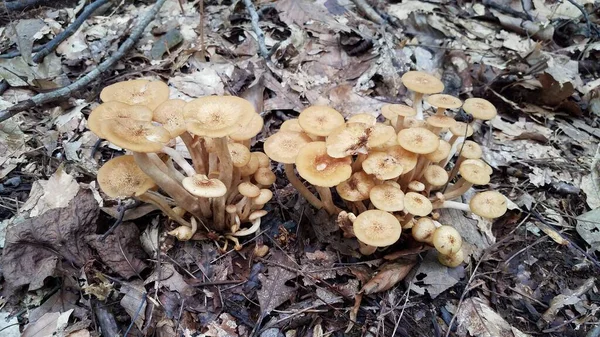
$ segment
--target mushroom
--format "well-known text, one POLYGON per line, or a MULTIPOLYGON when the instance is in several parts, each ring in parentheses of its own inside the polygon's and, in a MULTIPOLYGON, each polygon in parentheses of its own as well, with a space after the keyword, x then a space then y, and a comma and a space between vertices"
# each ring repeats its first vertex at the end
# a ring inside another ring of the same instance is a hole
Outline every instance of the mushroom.
POLYGON ((360 207, 359 211, 363 211, 366 210, 364 204, 363 205, 361 201, 369 199, 369 194, 372 188, 375 187, 375 181, 366 172, 358 171, 360 172, 353 173, 351 177, 347 180, 341 183, 336 186, 336 190, 342 199, 352 202, 361 202, 357 207, 360 207))
POLYGON ((191 177, 186 177, 182 182, 183 187, 192 194, 199 197, 210 198, 216 198, 224 196, 226 194, 227 190, 226 186, 219 180, 214 178, 210 179, 207 175, 197 174, 191 177))
POLYGON ((427 167, 424 171, 423 177, 425 180, 425 193, 428 195, 433 187, 435 189, 445 185, 448 181, 448 173, 441 167, 436 165, 432 165, 427 167))
POLYGON ((438 252, 444 255, 448 255, 453 254, 459 251, 462 246, 462 239, 458 231, 454 228, 450 226, 444 225, 439 227, 434 231, 432 241, 434 246, 438 252))
POLYGON ((430 105, 437 108, 436 115, 444 115, 445 109, 456 109, 462 107, 462 101, 459 99, 453 96, 445 94, 435 94, 427 97, 426 101, 430 105))
POLYGON ((481 147, 475 142, 467 140, 463 143, 457 144, 457 148, 459 152, 459 156, 456 161, 455 165, 449 175, 449 179, 453 179, 458 171, 462 163, 466 159, 479 159, 483 154, 481 147))
POLYGON ((487 191, 479 193, 470 199, 469 205, 472 212, 482 217, 487 218, 497 218, 505 214, 507 210, 507 204, 506 197, 498 192, 494 191, 487 191))
POLYGON ((484 185, 488 184, 490 180, 490 176, 485 168, 481 168, 480 166, 471 164, 461 164, 459 171, 461 175, 461 177, 457 182, 450 190, 449 188, 445 194, 444 192, 444 200, 450 200, 455 199, 463 194, 473 185, 484 185))
POLYGON ((363 123, 369 126, 372 126, 376 124, 377 118, 374 116, 370 114, 366 113, 360 113, 352 115, 349 119, 348 117, 347 123, 363 123))
POLYGON ((151 110, 153 110, 169 98, 169 88, 164 82, 160 81, 138 80, 131 80, 129 81, 119 82, 106 87, 100 92, 100 99, 104 102, 116 101, 132 105, 139 105, 148 107, 151 110))
POLYGON ((424 128, 416 127, 401 130, 398 134, 398 142, 400 146, 409 151, 414 153, 421 154, 425 154, 433 152, 439 147, 439 137, 430 131, 424 128))
POLYGON ((416 115, 416 110, 413 108, 406 105, 398 104, 387 104, 382 107, 381 110, 382 115, 390 121, 396 132, 400 131, 404 126, 405 117, 411 117, 416 115))
MULTIPOLYGON (((240 142, 243 142, 245 146, 249 147, 250 143, 249 141, 259 133, 263 129, 264 123, 263 119, 258 113, 254 113, 247 124, 243 125, 235 132, 229 135, 232 140, 240 142)), ((240 120, 240 124, 244 122, 243 120, 240 120)))
POLYGON ((100 138, 106 138, 101 130, 101 124, 105 119, 126 118, 143 121, 151 121, 153 115, 152 110, 144 106, 134 106, 124 103, 115 101, 101 104, 91 111, 90 115, 88 117, 87 124, 88 128, 100 138))
POLYGON ((303 110, 299 115, 298 122, 304 131, 310 134, 322 137, 328 136, 331 132, 345 123, 343 116, 339 112, 332 108, 325 106, 312 106, 303 110))
POLYGON ((425 184, 422 183, 422 182, 414 180, 415 181, 411 181, 407 186, 409 190, 416 192, 421 192, 425 190, 425 184))
POLYGON ((457 267, 464 262, 464 253, 462 249, 459 249, 458 251, 452 254, 445 255, 440 253, 438 253, 438 261, 443 265, 448 267, 453 268, 457 267))
POLYGON ((411 233, 414 239, 419 242, 427 243, 433 246, 433 234, 436 230, 436 226, 434 221, 428 217, 422 217, 416 221, 411 229, 411 233))
POLYGON ((464 103, 462 108, 466 112, 472 115, 476 119, 484 120, 484 121, 493 119, 497 115, 497 111, 494 105, 487 100, 480 98, 468 98, 464 103))
POLYGON ((407 71, 401 78, 402 82, 406 88, 414 92, 413 104, 413 108, 416 112, 416 119, 423 120, 422 101, 423 94, 436 94, 442 92, 444 89, 444 84, 437 78, 429 74, 418 71, 407 71))
POLYGON ((259 184, 262 186, 268 186, 272 185, 275 181, 276 179, 276 175, 272 172, 270 168, 263 167, 259 167, 255 173, 254 174, 254 180, 259 184))
POLYGON ((441 131, 446 130, 454 126, 457 122, 452 118, 444 115, 440 115, 436 114, 436 115, 431 116, 426 119, 427 128, 435 134, 438 135, 441 131))
POLYGON ((403 175, 409 172, 415 168, 417 164, 418 159, 418 155, 415 153, 405 149, 401 145, 397 145, 387 148, 385 152, 393 157, 403 168, 403 175))
POLYGON ((343 158, 349 156, 368 153, 367 144, 371 129, 366 123, 355 123, 349 122, 336 128, 327 136, 326 141, 327 154, 334 158, 343 158))
POLYGON ((227 147, 228 147, 229 154, 231 158, 232 164, 234 167, 234 171, 236 167, 237 168, 247 165, 251 158, 251 154, 248 148, 242 144, 238 143, 228 143, 227 147))
POLYGON ((353 231, 359 241, 367 245, 375 247, 385 247, 394 244, 400 237, 402 229, 398 220, 391 214, 387 212, 379 210, 368 210, 358 215, 353 223, 353 231))
POLYGON ((378 209, 383 211, 392 212, 398 212, 404 210, 404 194, 400 187, 395 185, 389 184, 382 184, 375 186, 370 190, 369 197, 372 204, 378 209))
POLYGON ((171 231, 170 230, 167 234, 177 237, 178 240, 183 241, 187 241, 191 239, 196 232, 197 230, 197 222, 196 220, 193 216, 191 219, 191 227, 185 226, 180 226, 171 231))
POLYGON ((399 177, 403 172, 403 167, 394 157, 389 154, 385 152, 373 152, 368 155, 366 159, 362 163, 362 167, 364 171, 368 174, 374 175, 377 179, 382 180, 394 179, 399 177))
POLYGON ((433 206, 431 202, 424 196, 418 193, 414 192, 407 192, 404 196, 404 210, 407 214, 404 219, 403 227, 415 216, 426 216, 432 212, 433 206))

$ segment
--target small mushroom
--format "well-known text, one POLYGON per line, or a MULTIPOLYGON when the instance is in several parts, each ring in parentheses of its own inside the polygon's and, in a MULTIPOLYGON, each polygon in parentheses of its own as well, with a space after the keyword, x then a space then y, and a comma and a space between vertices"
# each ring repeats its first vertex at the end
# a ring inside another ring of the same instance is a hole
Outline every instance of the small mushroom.
POLYGON ((425 184, 424 184, 421 182, 416 180, 412 180, 407 186, 410 191, 419 192, 421 192, 425 190, 425 184))
POLYGON ((506 197, 498 192, 494 191, 486 191, 484 192, 478 193, 471 199, 469 203, 471 211, 476 214, 482 217, 487 218, 497 218, 505 214, 507 210, 507 204, 506 197))
POLYGON ((243 167, 243 166, 247 165, 250 160, 251 156, 250 150, 242 144, 238 143, 228 143, 227 147, 231 158, 232 163, 235 168, 243 167))
POLYGON ((382 180, 394 179, 400 176, 403 172, 403 167, 394 157, 387 153, 383 152, 373 152, 368 155, 366 159, 362 163, 362 167, 364 171, 368 174, 374 175, 377 179, 382 180))
POLYGON ((463 110, 472 115, 476 119, 484 120, 484 121, 493 119, 497 115, 497 111, 494 105, 488 101, 484 99, 480 98, 470 98, 464 101, 463 110))
POLYGON ((262 186, 268 186, 272 185, 275 181, 276 179, 276 175, 272 172, 270 168, 261 167, 260 166, 254 174, 254 181, 262 186))
POLYGON ((446 225, 439 227, 434 231, 432 241, 434 246, 440 254, 447 255, 453 254, 459 251, 462 246, 462 239, 458 231, 454 228, 450 226, 446 225))
POLYGON ((347 123, 363 123, 367 125, 368 126, 372 126, 376 124, 377 118, 374 116, 370 114, 366 113, 359 113, 352 115, 349 119, 348 117, 347 123))
POLYGON ((423 119, 422 104, 422 98, 424 94, 436 94, 442 92, 444 89, 444 84, 438 79, 430 74, 418 71, 409 71, 402 75, 401 79, 406 88, 414 92, 413 107, 416 112, 416 118, 421 120, 423 119))
POLYGON ((341 183, 336 186, 336 190, 342 199, 353 202, 361 201, 369 199, 369 194, 372 188, 375 187, 375 181, 365 172, 360 171, 355 173, 347 180, 341 183))
POLYGON ((387 104, 382 107, 381 110, 382 115, 390 121, 396 132, 400 131, 404 126, 405 117, 412 117, 416 115, 416 110, 413 108, 406 105, 398 104, 387 104))
POLYGON ((462 163, 459 170, 461 177, 453 187, 449 189, 444 194, 444 200, 451 200, 456 198, 465 193, 471 186, 476 185, 484 185, 488 184, 490 180, 490 176, 485 168, 481 168, 480 166, 471 164, 466 164, 462 163))
POLYGON ((394 244, 400 237, 402 229, 397 219, 391 214, 387 212, 379 210, 368 210, 357 216, 353 223, 353 229, 356 236, 361 242, 370 246, 379 247, 385 247, 394 244))
POLYGON ((404 210, 407 214, 404 219, 403 227, 415 216, 427 216, 433 210, 433 206, 429 199, 422 195, 418 193, 414 192, 407 192, 404 197, 404 210))
POLYGON ((349 156, 368 153, 367 144, 371 129, 366 123, 353 123, 349 122, 334 129, 327 137, 325 141, 328 155, 334 158, 343 158, 349 156))
POLYGON ((216 179, 210 179, 205 175, 197 174, 191 177, 186 177, 182 182, 183 187, 192 194, 199 197, 210 198, 216 198, 224 196, 226 194, 227 190, 226 186, 220 180, 216 179))
POLYGON ((411 233, 414 239, 419 242, 427 243, 433 246, 433 234, 436 230, 437 227, 432 219, 428 217, 422 217, 416 221, 411 229, 411 233))
POLYGON ((100 92, 100 99, 104 102, 116 101, 132 105, 138 105, 145 106, 151 110, 153 110, 169 98, 169 88, 164 82, 160 81, 138 80, 131 80, 129 81, 119 82, 106 87, 100 92))
POLYGON ((458 171, 462 163, 466 159, 477 159, 482 158, 483 152, 480 146, 475 142, 468 140, 463 143, 457 144, 456 147, 459 152, 459 156, 456 162, 454 167, 449 175, 449 179, 453 179, 458 171))
POLYGON ((398 212, 404 210, 404 194, 402 190, 397 186, 389 184, 382 184, 374 187, 370 190, 369 197, 373 205, 378 209, 383 211, 392 212, 398 212))
POLYGON ((435 134, 439 134, 441 131, 446 130, 454 126, 457 122, 453 118, 443 115, 436 115, 431 116, 426 119, 427 128, 435 134))
POLYGON ((452 254, 445 255, 440 253, 438 253, 438 261, 443 265, 448 267, 453 268, 457 267, 464 262, 464 253, 462 249, 462 248, 456 252, 452 254))
POLYGON ((308 133, 322 137, 328 136, 331 132, 345 123, 343 116, 339 112, 332 108, 325 106, 312 106, 303 110, 298 117, 298 121, 303 130, 308 133))
POLYGON ((432 165, 427 167, 424 171, 423 177, 425 180, 425 188, 426 194, 429 194, 432 188, 435 189, 439 187, 444 186, 448 181, 448 174, 446 170, 439 166, 435 165, 432 165))
POLYGON ((462 107, 462 101, 459 99, 453 96, 445 94, 435 94, 427 97, 426 101, 430 105, 437 108, 436 115, 444 115, 445 109, 456 109, 462 107))
POLYGON ((424 128, 415 127, 417 128, 410 128, 401 130, 398 134, 398 142, 400 146, 409 151, 414 153, 421 154, 425 154, 433 152, 438 148, 439 144, 439 137, 430 131, 424 128))

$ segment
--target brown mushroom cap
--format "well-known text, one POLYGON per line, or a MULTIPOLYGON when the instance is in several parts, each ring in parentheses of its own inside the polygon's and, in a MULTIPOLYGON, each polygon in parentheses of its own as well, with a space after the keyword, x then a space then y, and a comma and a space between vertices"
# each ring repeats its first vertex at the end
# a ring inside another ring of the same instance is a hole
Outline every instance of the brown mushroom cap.
POLYGON ((233 96, 208 96, 195 99, 187 103, 183 108, 183 112, 188 131, 200 136, 213 137, 223 137, 235 133, 249 123, 256 113, 253 104, 245 99, 233 96))
POLYGON ((144 106, 136 106, 123 103, 122 102, 112 101, 100 105, 93 109, 88 118, 87 123, 89 129, 101 138, 106 138, 101 131, 101 122, 106 119, 123 118, 128 118, 137 120, 148 121, 152 121, 152 110, 144 106))
POLYGON ((394 186, 390 184, 381 184, 372 188, 369 194, 369 199, 377 209, 384 211, 391 212, 398 212, 404 210, 404 194, 402 190, 398 187, 394 186))
POLYGON ((389 139, 383 144, 376 146, 367 146, 369 147, 369 151, 373 151, 384 152, 393 147, 398 145, 396 136, 394 136, 389 139))
POLYGON ((263 167, 259 167, 255 173, 254 174, 254 180, 258 183, 264 186, 272 185, 275 181, 276 179, 276 175, 272 172, 270 168, 263 167))
POLYGON ((375 125, 376 121, 377 121, 376 117, 370 114, 366 113, 358 113, 360 114, 355 114, 348 118, 347 122, 350 123, 363 123, 368 125, 369 126, 375 125))
POLYGON ((432 186, 437 187, 442 186, 447 183, 449 177, 447 171, 441 167, 436 165, 429 165, 425 170, 423 175, 426 181, 432 186))
POLYGON ((434 94, 442 92, 444 89, 444 84, 437 78, 427 73, 418 71, 408 71, 403 75, 401 79, 403 84, 410 90, 416 92, 426 94, 434 94))
POLYGON ((301 112, 298 118, 298 121, 303 130, 308 133, 320 136, 328 136, 332 131, 345 123, 344 117, 339 112, 332 108, 325 106, 311 106, 301 112))
POLYGON ((265 210, 256 210, 249 215, 248 219, 249 221, 253 221, 257 219, 261 218, 268 214, 269 213, 265 210))
POLYGON ((367 142, 367 146, 370 148, 381 146, 387 143, 391 138, 396 138, 396 134, 395 129, 391 126, 386 125, 378 123, 368 128, 370 129, 367 142))
POLYGON ((434 163, 437 163, 441 161, 446 159, 450 153, 452 146, 447 142, 441 139, 438 148, 433 152, 424 155, 429 160, 434 163))
POLYGON ((360 153, 364 154, 368 153, 366 148, 370 129, 367 124, 361 123, 351 123, 349 122, 334 129, 326 139, 327 154, 334 158, 342 158, 360 153))
POLYGON ((475 142, 468 140, 464 142, 464 146, 462 145, 463 143, 458 143, 457 146, 457 151, 459 151, 461 156, 468 159, 479 159, 483 155, 483 151, 480 146, 480 145, 475 142))
POLYGON ((273 195, 272 191, 271 191, 268 189, 262 189, 261 188, 260 193, 257 197, 253 199, 253 203, 257 205, 263 205, 265 204, 272 199, 273 195))
POLYGON ((352 161, 351 157, 341 158, 335 158, 328 156, 325 142, 312 142, 301 148, 296 158, 296 167, 300 176, 313 185, 324 187, 332 187, 350 178, 352 171, 351 165, 352 161))
POLYGON ((262 129, 264 125, 263 117, 256 113, 252 115, 250 121, 246 125, 242 125, 239 130, 229 135, 232 140, 239 141, 247 140, 251 139, 257 135, 262 129))
POLYGON ((245 197, 254 198, 260 195, 260 188, 257 186, 251 183, 246 181, 247 182, 243 182, 238 185, 238 192, 245 197))
POLYGON ((393 179, 399 177, 403 172, 403 166, 391 155, 385 152, 371 152, 367 157, 362 163, 362 167, 365 172, 369 174, 375 175, 376 179, 384 180, 393 179))
POLYGON ((242 144, 238 143, 229 143, 227 145, 231 158, 234 167, 241 167, 247 165, 250 160, 251 155, 250 151, 247 147, 242 144))
POLYGON ((450 95, 444 94, 435 94, 427 97, 426 100, 428 104, 434 107, 438 108, 453 109, 460 108, 462 105, 462 101, 458 98, 450 95))
POLYGON ((258 170, 259 166, 259 160, 257 155, 255 155, 255 152, 252 152, 251 155, 249 162, 246 165, 239 168, 240 173, 242 177, 246 177, 252 175, 258 170))
POLYGON ((380 247, 385 247, 394 244, 400 237, 402 229, 398 220, 391 214, 387 212, 379 210, 367 210, 356 217, 353 223, 353 229, 356 236, 363 243, 371 246, 380 247))
POLYGON ((507 204, 506 197, 500 193, 495 191, 487 191, 478 193, 470 200, 469 205, 472 212, 482 217, 489 218, 497 218, 505 214, 507 210, 507 204))
POLYGON ((438 148, 439 144, 439 137, 432 132, 424 128, 420 128, 413 128, 405 129, 401 130, 398 134, 398 143, 405 149, 412 152, 420 154, 424 154, 434 152, 438 148))
POLYGON ((416 115, 416 110, 409 106, 401 104, 387 104, 381 107, 381 113, 387 120, 395 121, 398 116, 408 117, 416 115))
POLYGON ((186 103, 185 101, 178 99, 171 99, 173 100, 168 100, 162 103, 154 110, 152 119, 160 124, 171 133, 171 137, 174 138, 186 132, 186 126, 183 114, 183 107, 186 103))
POLYGON ((375 183, 371 176, 362 171, 359 171, 351 175, 350 179, 349 179, 337 185, 336 189, 341 198, 352 202, 357 201, 362 201, 368 199, 370 190, 375 186, 375 183))
POLYGON ((450 226, 444 225, 445 226, 438 227, 433 234, 433 243, 438 252, 445 255, 453 254, 459 251, 462 246, 462 239, 458 231, 454 228, 450 226))
POLYGON ((414 180, 416 181, 411 181, 408 185, 409 190, 417 192, 421 192, 425 190, 425 186, 422 182, 418 181, 414 180))
POLYGON ((127 118, 115 118, 101 121, 101 131, 107 140, 122 148, 137 152, 159 152, 171 138, 171 134, 163 127, 154 125, 148 121, 140 121, 127 118))
POLYGON ((492 167, 480 159, 466 159, 461 163, 464 164, 473 164, 478 166, 484 168, 489 175, 490 175, 494 172, 493 171, 492 167))
POLYGON ((487 120, 491 120, 497 115, 497 111, 494 105, 487 100, 480 98, 470 98, 464 101, 463 110, 468 113, 472 115, 476 119, 487 120))
POLYGON ((450 131, 453 135, 463 137, 470 137, 473 133, 474 131, 471 125, 463 122, 456 122, 455 125, 449 128, 450 131))
POLYGON ((448 267, 453 268, 457 267, 464 262, 464 253, 462 249, 459 249, 458 251, 453 254, 446 255, 439 253, 438 254, 438 261, 443 265, 448 267))
POLYGON ((407 192, 404 197, 404 208, 406 212, 418 216, 427 216, 433 210, 433 206, 427 197, 415 192, 407 192))
POLYGON ((281 163, 288 164, 295 163, 298 154, 301 148, 308 144, 312 141, 310 137, 304 133, 289 131, 280 131, 268 137, 265 142, 263 148, 266 155, 273 160, 281 163))
POLYGON ((418 242, 422 242, 432 244, 433 234, 436 230, 436 226, 434 222, 431 218, 427 217, 422 217, 417 220, 411 229, 411 233, 414 239, 418 242))
POLYGON ((452 127, 458 122, 452 118, 448 116, 442 115, 436 115, 438 114, 430 116, 426 119, 426 123, 432 127, 437 128, 447 129, 452 127))
POLYGON ((97 179, 100 187, 105 194, 112 198, 122 198, 141 195, 151 188, 155 186, 154 181, 141 170, 131 155, 123 155, 112 159, 107 162, 98 170, 97 179))
POLYGON ((459 168, 459 171, 462 177, 467 181, 475 185, 484 185, 488 184, 490 180, 490 176, 485 168, 481 168, 480 166, 471 164, 466 164, 462 163, 459 168))
POLYGON ((191 177, 187 177, 182 180, 182 184, 185 189, 192 194, 196 196, 208 198, 215 198, 224 196, 226 194, 227 190, 226 186, 220 180, 216 179, 210 179, 205 175, 197 174, 191 177))
POLYGON ((396 159, 396 161, 402 165, 403 169, 403 174, 408 172, 414 169, 417 163, 418 158, 417 154, 412 152, 405 149, 399 145, 388 148, 385 152, 387 153, 396 159))
POLYGON ((164 82, 160 81, 138 80, 132 80, 130 81, 119 82, 106 87, 100 92, 100 97, 103 102, 107 102, 116 101, 132 105, 139 105, 148 107, 152 111, 169 98, 169 88, 164 82))
POLYGON ((405 117, 403 124, 403 127, 406 128, 411 128, 424 127, 426 124, 424 120, 420 120, 413 117, 405 117))

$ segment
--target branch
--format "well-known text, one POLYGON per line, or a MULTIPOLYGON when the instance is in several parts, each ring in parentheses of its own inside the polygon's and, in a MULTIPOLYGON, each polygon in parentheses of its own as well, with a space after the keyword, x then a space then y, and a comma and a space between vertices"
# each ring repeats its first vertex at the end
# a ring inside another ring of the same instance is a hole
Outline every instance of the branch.
POLYGON ((126 40, 113 55, 104 61, 87 74, 73 83, 60 89, 50 92, 36 95, 4 110, 0 111, 0 122, 4 121, 22 111, 71 95, 93 81, 101 74, 110 68, 131 49, 140 38, 148 25, 154 18, 166 0, 157 0, 154 6, 138 24, 126 40))
POLYGON ((352 1, 359 10, 363 12, 366 17, 370 20, 378 24, 384 24, 385 20, 368 4, 366 0, 352 0, 352 1))
POLYGON ((257 40, 259 47, 259 53, 263 58, 268 59, 270 54, 266 47, 265 42, 265 37, 263 32, 259 25, 259 17, 257 12, 251 0, 243 0, 246 7, 250 15, 251 19, 251 23, 254 31, 257 36, 257 40))
POLYGON ((50 3, 50 1, 48 0, 19 0, 17 1, 4 1, 4 6, 7 11, 12 12, 17 11, 21 11, 34 6, 43 5, 46 3, 50 3))

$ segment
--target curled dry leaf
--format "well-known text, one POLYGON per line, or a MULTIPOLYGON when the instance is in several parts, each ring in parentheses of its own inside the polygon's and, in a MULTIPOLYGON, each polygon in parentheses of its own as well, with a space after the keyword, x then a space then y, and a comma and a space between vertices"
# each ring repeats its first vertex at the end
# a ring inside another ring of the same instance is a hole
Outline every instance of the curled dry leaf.
POLYGON ((391 288, 406 277, 416 263, 411 262, 409 263, 392 263, 384 265, 381 269, 370 281, 365 284, 361 290, 361 292, 367 295, 387 290, 391 288))

